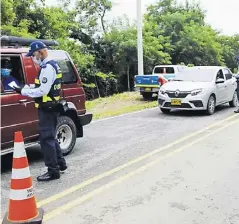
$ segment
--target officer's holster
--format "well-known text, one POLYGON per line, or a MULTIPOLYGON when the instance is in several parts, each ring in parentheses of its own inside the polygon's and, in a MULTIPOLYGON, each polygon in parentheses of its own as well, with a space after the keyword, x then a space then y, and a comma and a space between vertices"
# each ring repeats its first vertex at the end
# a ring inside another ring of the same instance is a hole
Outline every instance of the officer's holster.
POLYGON ((55 112, 62 113, 67 111, 68 110, 68 106, 67 102, 63 99, 62 99, 58 101, 54 101, 42 103, 40 104, 40 108, 45 111, 50 112, 55 112))

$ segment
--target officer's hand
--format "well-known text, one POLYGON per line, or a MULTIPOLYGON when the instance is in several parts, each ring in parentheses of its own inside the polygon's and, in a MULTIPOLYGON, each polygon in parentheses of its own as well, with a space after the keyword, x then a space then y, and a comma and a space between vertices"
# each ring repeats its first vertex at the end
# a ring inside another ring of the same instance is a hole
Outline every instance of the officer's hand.
POLYGON ((21 94, 22 88, 20 87, 15 87, 13 88, 17 93, 21 94))

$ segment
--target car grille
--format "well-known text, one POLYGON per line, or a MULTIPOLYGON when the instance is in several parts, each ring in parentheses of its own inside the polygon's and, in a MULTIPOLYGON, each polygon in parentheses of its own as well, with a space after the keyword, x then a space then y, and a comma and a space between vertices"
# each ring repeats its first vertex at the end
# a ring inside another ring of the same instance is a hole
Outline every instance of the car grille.
POLYGON ((175 96, 175 91, 166 91, 167 95, 171 98, 186 98, 187 96, 188 95, 192 93, 190 92, 179 92, 177 96, 177 93, 175 96))
POLYGON ((171 103, 170 102, 166 102, 163 106, 165 107, 174 108, 193 108, 187 103, 183 103, 180 105, 171 105, 171 103))

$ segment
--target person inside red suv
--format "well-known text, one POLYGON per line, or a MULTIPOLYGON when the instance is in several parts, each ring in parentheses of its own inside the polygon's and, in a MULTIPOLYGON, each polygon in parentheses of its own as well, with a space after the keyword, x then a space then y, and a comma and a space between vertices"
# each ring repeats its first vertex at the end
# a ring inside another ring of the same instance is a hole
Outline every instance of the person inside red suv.
POLYGON ((12 76, 12 67, 13 67, 11 62, 9 61, 11 60, 6 59, 2 59, 1 62, 1 80, 5 91, 12 90, 12 89, 9 85, 10 83, 14 81, 19 87, 20 85, 20 84, 18 80, 12 76))

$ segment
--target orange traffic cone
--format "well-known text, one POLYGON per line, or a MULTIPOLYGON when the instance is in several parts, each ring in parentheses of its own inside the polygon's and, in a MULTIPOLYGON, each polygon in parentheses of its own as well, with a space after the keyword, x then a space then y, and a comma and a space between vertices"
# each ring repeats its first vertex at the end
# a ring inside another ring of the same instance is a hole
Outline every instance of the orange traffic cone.
POLYGON ((2 223, 5 224, 17 223, 26 224, 24 223, 31 224, 41 224, 42 222, 44 212, 42 208, 39 209, 37 208, 35 196, 32 183, 32 179, 30 173, 27 156, 26 155, 22 133, 20 130, 19 132, 15 132, 14 143, 13 163, 12 168, 11 188, 8 212, 6 213, 2 223))

